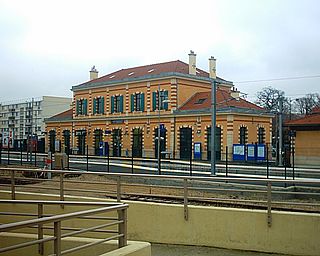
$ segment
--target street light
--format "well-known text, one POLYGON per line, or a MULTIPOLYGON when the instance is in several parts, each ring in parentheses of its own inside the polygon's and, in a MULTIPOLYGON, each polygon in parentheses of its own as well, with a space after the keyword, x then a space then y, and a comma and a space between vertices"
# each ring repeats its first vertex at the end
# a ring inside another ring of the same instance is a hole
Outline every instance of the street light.
POLYGON ((212 85, 211 96, 212 96, 211 103, 212 116, 211 133, 211 175, 216 175, 216 147, 215 143, 216 144, 215 140, 216 140, 215 136, 216 130, 216 81, 214 80, 212 80, 211 85, 212 85))

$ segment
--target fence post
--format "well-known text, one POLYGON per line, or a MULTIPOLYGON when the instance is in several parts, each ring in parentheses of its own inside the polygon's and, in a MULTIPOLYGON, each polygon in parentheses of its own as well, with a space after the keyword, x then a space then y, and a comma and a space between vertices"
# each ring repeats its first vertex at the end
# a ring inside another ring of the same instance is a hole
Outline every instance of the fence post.
POLYGON ((121 202, 121 176, 117 176, 117 202, 121 202))
POLYGON ((292 171, 293 181, 295 178, 295 149, 296 148, 292 147, 292 159, 293 167, 292 171))
MULTIPOLYGON (((38 240, 43 239, 43 224, 38 224, 38 240)), ((43 204, 39 203, 38 206, 38 218, 42 218, 43 216, 43 204)), ((43 255, 44 253, 44 242, 42 242, 38 244, 38 251, 40 255, 43 255)))
POLYGON ((35 168, 37 165, 37 150, 35 148, 35 160, 34 158, 35 164, 35 168))
POLYGON ((8 159, 7 162, 8 160, 8 165, 10 165, 10 146, 8 143, 8 159))
MULTIPOLYGON (((64 201, 64 173, 61 172, 60 175, 60 201, 64 201)), ((61 208, 64 208, 64 206, 62 203, 61 208)))
POLYGON ((54 238, 55 236, 54 245, 54 255, 57 256, 61 256, 61 221, 56 221, 58 222, 54 222, 54 238))
POLYGON ((266 145, 266 154, 267 168, 267 180, 269 177, 269 151, 268 153, 269 149, 268 151, 268 145, 266 145))
POLYGON ((15 194, 15 172, 13 169, 11 172, 11 196, 12 200, 15 200, 16 199, 15 194))
POLYGON ((2 138, 1 136, 0 139, 0 164, 2 164, 2 140, 1 142, 2 138))
POLYGON ((188 182, 187 178, 185 178, 183 179, 184 191, 184 218, 187 222, 188 218, 188 186, 187 182, 188 182))
POLYGON ((228 146, 226 146, 226 177, 228 177, 228 146))
POLYGON ((110 155, 108 151, 107 160, 107 172, 110 172, 110 155))
POLYGON ((89 161, 88 148, 88 144, 86 148, 87 149, 86 156, 87 160, 86 158, 87 161, 86 162, 86 169, 88 172, 89 168, 89 161))
POLYGON ((134 172, 133 168, 134 164, 133 152, 132 150, 131 159, 131 171, 132 175, 134 172))
POLYGON ((267 186, 267 222, 269 227, 271 227, 272 223, 271 208, 271 183, 272 182, 268 181, 267 186))
POLYGON ((119 248, 123 247, 127 245, 127 209, 121 209, 123 210, 118 210, 118 220, 122 222, 119 223, 118 230, 118 234, 121 235, 123 235, 118 238, 118 246, 119 248))
POLYGON ((20 164, 23 165, 23 147, 22 149, 21 141, 20 143, 20 164))
MULTIPOLYGON (((190 176, 192 176, 192 150, 190 152, 190 163, 189 164, 190 176)), ((190 147, 192 148, 192 146, 190 147)))

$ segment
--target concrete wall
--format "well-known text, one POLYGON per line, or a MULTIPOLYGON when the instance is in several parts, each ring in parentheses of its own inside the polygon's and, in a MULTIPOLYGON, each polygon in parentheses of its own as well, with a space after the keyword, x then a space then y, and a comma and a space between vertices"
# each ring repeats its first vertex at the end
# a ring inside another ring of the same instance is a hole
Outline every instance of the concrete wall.
MULTIPOLYGON (((184 218, 183 205, 178 205, 160 204, 128 201, 129 206, 128 215, 128 236, 130 240, 136 240, 160 243, 191 245, 197 245, 264 252, 290 254, 291 255, 320 255, 320 245, 319 241, 320 233, 320 214, 314 214, 283 212, 272 211, 272 226, 268 228, 266 211, 256 210, 222 208, 218 207, 189 206, 189 220, 185 222, 184 218)), ((17 199, 34 199, 38 197, 26 193, 24 194, 17 194, 17 199)), ((88 198, 68 197, 68 200, 93 200, 88 198)), ((9 193, 1 193, 0 198, 9 198, 9 193)), ((54 199, 54 198, 41 195, 41 199, 54 199)))

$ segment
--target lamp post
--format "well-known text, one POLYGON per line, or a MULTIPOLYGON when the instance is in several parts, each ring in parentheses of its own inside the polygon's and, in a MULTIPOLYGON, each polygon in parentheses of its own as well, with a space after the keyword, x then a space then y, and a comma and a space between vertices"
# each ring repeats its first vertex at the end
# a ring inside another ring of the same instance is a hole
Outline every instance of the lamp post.
POLYGON ((161 142, 161 107, 162 107, 164 103, 168 103, 171 101, 167 99, 165 99, 161 101, 160 90, 160 83, 158 86, 158 128, 157 139, 158 137, 157 146, 157 154, 158 170, 158 174, 161 175, 161 146, 160 148, 161 142))
POLYGON ((215 140, 216 140, 215 136, 216 128, 216 81, 214 80, 212 80, 211 85, 212 85, 211 89, 211 108, 212 114, 211 133, 211 175, 216 175, 216 147, 215 143, 216 144, 215 140))

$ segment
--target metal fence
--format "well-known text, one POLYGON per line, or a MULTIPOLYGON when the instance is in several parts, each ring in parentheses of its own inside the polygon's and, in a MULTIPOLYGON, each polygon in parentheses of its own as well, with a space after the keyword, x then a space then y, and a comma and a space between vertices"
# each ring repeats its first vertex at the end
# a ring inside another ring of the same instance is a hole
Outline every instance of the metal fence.
POLYGON ((138 174, 75 171, 55 170, 50 171, 38 169, 38 170, 7 168, 1 168, 1 186, 8 189, 11 193, 11 197, 14 201, 16 197, 16 190, 21 191, 44 191, 59 195, 61 201, 65 200, 65 195, 90 195, 94 197, 116 198, 119 203, 122 199, 129 199, 176 203, 184 205, 184 218, 188 220, 188 206, 191 204, 207 204, 217 206, 251 208, 267 210, 268 224, 271 225, 271 209, 290 211, 298 211, 320 213, 320 181, 316 180, 309 180, 257 179, 221 177, 206 177, 138 174), (39 178, 39 173, 45 174, 46 179, 39 178), (47 177, 53 177, 48 180, 47 177))
POLYGON ((40 255, 49 254, 45 250, 44 244, 53 240, 53 249, 51 250, 55 256, 63 255, 94 246, 98 245, 107 241, 118 239, 118 247, 120 248, 127 245, 127 204, 113 203, 85 202, 81 202, 30 200, 0 200, 0 204, 21 205, 34 205, 36 209, 37 214, 30 212, 1 212, 0 216, 19 217, 31 217, 32 219, 10 223, 0 225, 0 232, 7 232, 18 231, 25 228, 37 229, 37 239, 5 247, 0 246, 0 253, 11 251, 34 245, 38 245, 38 252, 40 255), (103 234, 104 238, 96 239, 95 241, 71 248, 62 250, 63 240, 68 237, 72 237, 89 232, 103 234), (53 205, 58 207, 73 206, 98 207, 93 209, 83 210, 57 215, 45 214, 44 208, 53 205), (80 226, 81 221, 92 224, 92 220, 98 221, 100 224, 91 226, 85 228, 80 226), (115 217, 99 216, 94 216, 96 215, 110 212, 115 213, 115 217), (73 226, 69 227, 62 224, 66 221, 77 219, 73 222, 73 226), (109 231, 103 228, 114 228, 109 231), (73 227, 76 223, 77 227, 73 227))

